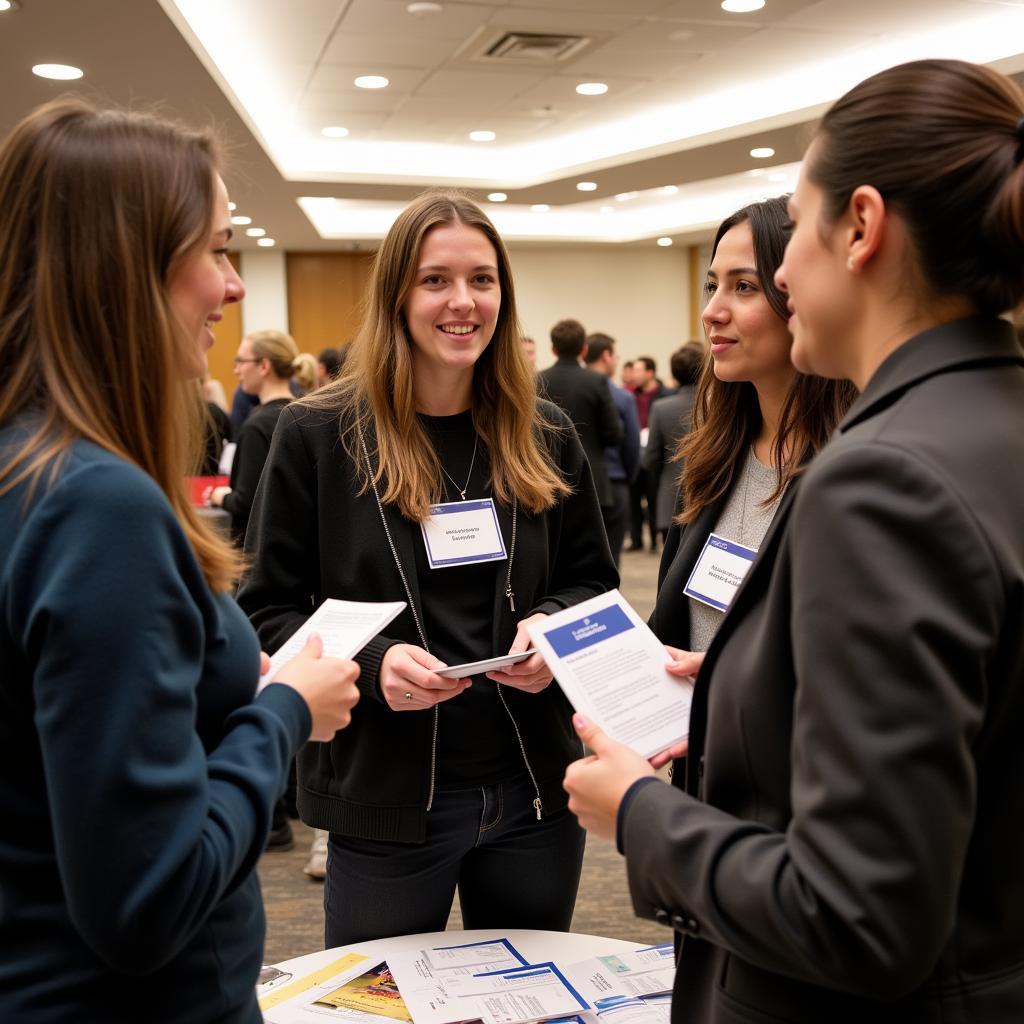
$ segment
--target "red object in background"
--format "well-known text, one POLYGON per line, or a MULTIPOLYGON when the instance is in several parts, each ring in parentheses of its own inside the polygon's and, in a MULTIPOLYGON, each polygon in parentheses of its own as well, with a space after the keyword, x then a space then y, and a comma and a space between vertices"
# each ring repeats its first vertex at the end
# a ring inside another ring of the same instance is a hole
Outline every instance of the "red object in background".
POLYGON ((227 486, 230 478, 226 475, 214 475, 212 476, 191 476, 186 478, 189 500, 194 506, 201 507, 206 504, 205 497, 209 490, 218 486, 227 486))

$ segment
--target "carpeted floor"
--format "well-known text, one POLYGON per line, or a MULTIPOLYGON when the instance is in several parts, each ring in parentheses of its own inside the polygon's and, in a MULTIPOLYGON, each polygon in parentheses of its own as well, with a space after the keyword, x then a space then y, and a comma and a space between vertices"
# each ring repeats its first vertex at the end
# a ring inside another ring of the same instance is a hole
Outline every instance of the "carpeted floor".
MULTIPOLYGON (((312 830, 295 822, 296 844, 292 851, 265 854, 259 870, 269 924, 264 961, 270 964, 323 947, 322 884, 311 880, 302 872, 312 839, 312 830)), ((572 927, 573 931, 652 943, 671 940, 672 931, 650 921, 640 921, 633 914, 625 880, 624 863, 611 843, 588 837, 581 884, 572 927)), ((644 618, 648 617, 654 601, 659 557, 651 552, 623 553, 621 591, 644 618)), ((448 928, 461 928, 461 920, 456 900, 448 928)))

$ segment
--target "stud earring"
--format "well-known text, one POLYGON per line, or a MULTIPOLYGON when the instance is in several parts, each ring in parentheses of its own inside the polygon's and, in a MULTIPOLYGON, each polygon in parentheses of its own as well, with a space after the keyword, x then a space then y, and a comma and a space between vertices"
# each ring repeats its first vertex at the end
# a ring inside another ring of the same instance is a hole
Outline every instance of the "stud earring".
POLYGON ((854 263, 854 259, 851 254, 846 261, 846 269, 851 272, 853 272, 855 268, 854 263))

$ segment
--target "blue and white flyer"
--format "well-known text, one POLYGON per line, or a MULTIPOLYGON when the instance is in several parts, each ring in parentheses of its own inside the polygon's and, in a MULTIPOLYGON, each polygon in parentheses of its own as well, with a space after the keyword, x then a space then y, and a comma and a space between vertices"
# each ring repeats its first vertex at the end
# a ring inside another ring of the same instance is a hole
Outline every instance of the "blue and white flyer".
POLYGON ((527 625, 527 632, 575 709, 598 725, 608 735, 648 758, 687 738, 692 685, 667 673, 669 658, 664 646, 616 589, 599 596, 527 625))

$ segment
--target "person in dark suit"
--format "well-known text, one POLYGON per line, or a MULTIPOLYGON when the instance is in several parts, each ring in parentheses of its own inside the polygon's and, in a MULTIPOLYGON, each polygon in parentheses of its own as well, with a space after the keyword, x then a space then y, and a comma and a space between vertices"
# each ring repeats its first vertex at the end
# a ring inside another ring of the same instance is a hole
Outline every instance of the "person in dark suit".
POLYGON ((636 912, 671 924, 683 938, 671 1015, 675 1024, 962 1021, 983 1024, 1024 1020, 1024 747, 1019 736, 1024 707, 1024 356, 1003 313, 1024 301, 1024 91, 991 68, 934 59, 889 68, 856 86, 830 109, 810 147, 789 209, 796 225, 776 281, 789 292, 795 366, 826 377, 850 379, 861 392, 832 440, 785 495, 755 563, 707 652, 694 692, 685 777, 662 785, 645 762, 586 723, 576 723, 597 757, 570 767, 565 784, 582 823, 620 841, 636 912))
POLYGON ((623 426, 606 384, 600 375, 579 365, 585 346, 585 330, 579 321, 568 319, 557 322, 551 330, 552 349, 557 358, 556 363, 539 374, 541 393, 566 411, 574 423, 590 465, 602 511, 614 505, 614 499, 606 466, 605 449, 619 444, 623 436, 623 426))
POLYGON ((690 341, 675 351, 670 358, 671 373, 679 388, 674 394, 661 399, 650 409, 648 441, 644 451, 644 467, 657 494, 654 520, 657 534, 664 540, 677 509, 679 494, 678 481, 668 465, 674 460, 680 443, 691 428, 696 386, 704 360, 705 346, 699 341, 690 341))
POLYGON ((630 482, 635 478, 639 467, 640 448, 639 427, 635 400, 632 394, 614 384, 613 379, 617 362, 614 339, 604 333, 587 335, 584 353, 585 366, 604 378, 623 427, 623 437, 618 445, 607 448, 605 452, 607 470, 613 497, 613 505, 601 507, 613 560, 618 568, 623 543, 629 523, 630 482))

